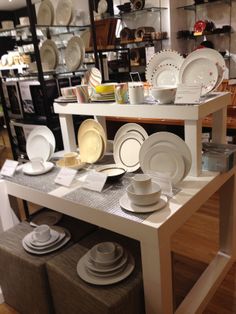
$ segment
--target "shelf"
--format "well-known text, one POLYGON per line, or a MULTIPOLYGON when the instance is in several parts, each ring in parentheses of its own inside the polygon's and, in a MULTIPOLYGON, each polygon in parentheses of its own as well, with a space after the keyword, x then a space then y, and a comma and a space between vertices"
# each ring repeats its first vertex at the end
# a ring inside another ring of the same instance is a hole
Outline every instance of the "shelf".
POLYGON ((160 12, 163 10, 167 10, 169 8, 165 7, 148 7, 150 8, 145 8, 141 10, 136 10, 128 12, 123 12, 118 15, 121 17, 121 18, 126 16, 133 15, 137 15, 145 13, 160 12))
POLYGON ((182 9, 191 11, 195 11, 198 6, 207 5, 211 5, 217 3, 230 4, 231 2, 231 0, 216 0, 214 1, 207 1, 203 3, 195 4, 188 5, 179 7, 176 9, 182 9))
MULTIPOLYGON (((49 31, 52 36, 60 35, 82 31, 86 29, 90 28, 90 25, 78 26, 74 26, 70 25, 66 26, 60 25, 51 25, 53 26, 47 25, 36 25, 36 30, 38 33, 42 30, 42 34, 38 34, 40 37, 40 35, 45 37, 45 33, 44 35, 43 32, 45 32, 49 31)), ((16 28, 12 29, 1 29, 0 32, 0 37, 17 37, 24 33, 28 33, 29 37, 30 35, 31 37, 30 26, 17 26, 16 28)))
POLYGON ((23 69, 28 68, 28 65, 24 64, 20 65, 6 66, 5 67, 1 66, 0 68, 0 72, 1 71, 17 70, 22 71, 23 69))
POLYGON ((199 38, 205 36, 228 36, 233 32, 229 31, 231 32, 223 32, 223 31, 219 33, 209 32, 203 32, 202 34, 198 35, 191 34, 185 37, 177 37, 177 39, 184 39, 189 40, 199 38))
POLYGON ((136 44, 140 45, 144 44, 142 45, 152 45, 156 42, 161 42, 165 40, 169 40, 168 36, 167 38, 158 39, 152 40, 133 40, 120 42, 119 44, 116 44, 116 46, 124 46, 136 44))

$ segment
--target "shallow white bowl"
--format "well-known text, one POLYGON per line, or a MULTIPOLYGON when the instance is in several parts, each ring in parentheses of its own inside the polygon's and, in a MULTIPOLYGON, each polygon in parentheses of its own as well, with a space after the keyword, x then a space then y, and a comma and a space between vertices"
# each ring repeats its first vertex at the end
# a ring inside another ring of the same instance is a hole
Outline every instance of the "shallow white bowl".
POLYGON ((154 204, 158 202, 160 198, 161 194, 161 189, 159 185, 157 183, 153 182, 152 183, 151 191, 147 193, 143 194, 137 194, 134 190, 134 188, 132 184, 129 185, 126 189, 127 194, 131 202, 136 205, 145 206, 154 204))
POLYGON ((171 86, 163 86, 161 87, 152 88, 151 90, 151 94, 155 99, 156 100, 161 104, 165 104, 172 103, 174 102, 176 93, 177 87, 171 86))

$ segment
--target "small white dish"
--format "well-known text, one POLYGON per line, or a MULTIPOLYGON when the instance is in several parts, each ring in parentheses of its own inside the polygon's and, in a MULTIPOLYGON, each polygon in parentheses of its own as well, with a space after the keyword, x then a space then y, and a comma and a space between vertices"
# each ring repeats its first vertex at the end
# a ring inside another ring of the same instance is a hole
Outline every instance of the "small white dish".
POLYGON ((43 163, 44 167, 44 169, 43 170, 39 169, 41 170, 36 170, 32 168, 32 163, 30 162, 28 162, 24 164, 22 169, 25 174, 34 176, 35 175, 39 175, 44 174, 48 172, 53 169, 54 165, 52 162, 45 162, 43 163))
POLYGON ((123 271, 111 276, 107 277, 100 277, 92 275, 92 274, 87 271, 86 262, 87 257, 86 254, 78 261, 77 266, 77 273, 80 278, 86 282, 91 284, 98 285, 108 285, 117 283, 123 280, 129 276, 132 272, 134 270, 135 264, 134 258, 129 254, 128 255, 128 260, 126 266, 123 271))
POLYGON ((109 164, 107 165, 99 166, 95 169, 97 172, 101 172, 106 174, 107 176, 107 180, 110 181, 115 181, 120 179, 126 172, 122 165, 113 164, 109 164))
POLYGON ((151 94, 155 99, 158 103, 163 104, 173 104, 174 102, 177 89, 177 87, 171 86, 159 86, 161 87, 156 87, 151 89, 151 94))
POLYGON ((147 206, 142 206, 133 204, 129 198, 127 194, 125 194, 120 198, 119 203, 121 207, 122 208, 128 211, 135 213, 147 213, 157 211, 163 208, 167 205, 167 197, 165 196, 161 196, 159 201, 155 204, 147 206))

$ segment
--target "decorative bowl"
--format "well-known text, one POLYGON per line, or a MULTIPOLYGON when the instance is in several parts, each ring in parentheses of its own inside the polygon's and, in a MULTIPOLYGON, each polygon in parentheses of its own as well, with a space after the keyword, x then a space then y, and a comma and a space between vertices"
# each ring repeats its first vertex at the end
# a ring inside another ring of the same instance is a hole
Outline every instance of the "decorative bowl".
POLYGON ((114 88, 116 84, 117 83, 107 83, 103 84, 95 86, 96 93, 103 94, 110 94, 114 93, 114 88))

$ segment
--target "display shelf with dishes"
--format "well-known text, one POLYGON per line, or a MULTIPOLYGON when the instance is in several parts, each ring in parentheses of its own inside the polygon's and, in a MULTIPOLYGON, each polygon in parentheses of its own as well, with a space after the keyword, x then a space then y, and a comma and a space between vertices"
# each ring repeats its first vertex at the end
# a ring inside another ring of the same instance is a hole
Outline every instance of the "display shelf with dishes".
POLYGON ((177 39, 182 40, 181 44, 183 50, 183 54, 187 55, 191 51, 200 48, 206 47, 218 50, 226 60, 229 70, 228 78, 234 78, 236 68, 234 60, 231 57, 234 50, 233 45, 234 32, 233 25, 233 16, 235 1, 233 0, 218 0, 214 1, 195 1, 195 3, 189 5, 176 7, 180 14, 182 10, 192 12, 192 14, 185 18, 186 25, 182 26, 183 28, 177 31, 177 39), (219 13, 220 11, 224 11, 224 16, 222 17, 219 13))

